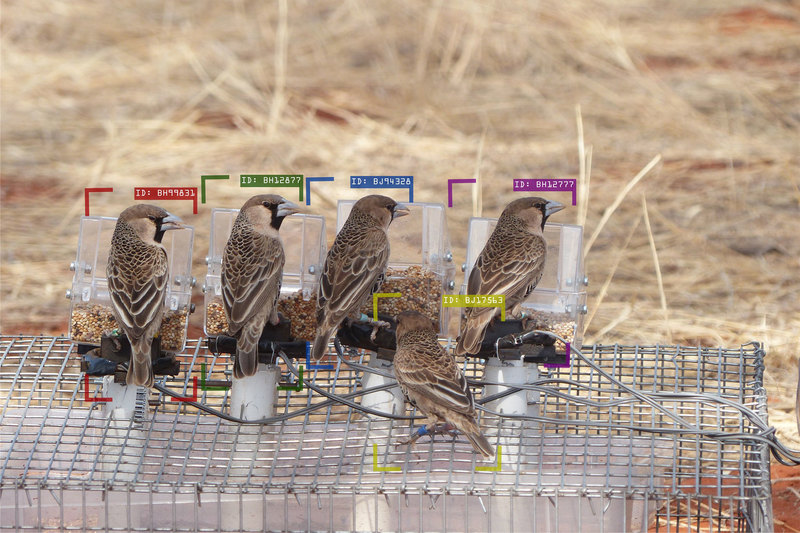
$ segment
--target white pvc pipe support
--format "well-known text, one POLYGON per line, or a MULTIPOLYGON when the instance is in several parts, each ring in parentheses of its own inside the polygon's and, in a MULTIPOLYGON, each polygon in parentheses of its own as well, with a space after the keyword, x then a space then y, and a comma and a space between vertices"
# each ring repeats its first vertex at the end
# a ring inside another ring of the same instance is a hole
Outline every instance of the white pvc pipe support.
MULTIPOLYGON (((405 399, 399 385, 386 390, 378 391, 361 396, 361 406, 387 413, 399 415, 404 413, 405 409, 405 399)), ((362 382, 363 389, 367 389, 396 381, 392 378, 385 377, 374 373, 365 372, 362 382)), ((378 358, 376 354, 371 354, 368 366, 388 373, 393 374, 393 366, 391 362, 378 358)))
MULTIPOLYGON (((537 380, 539 375, 537 364, 525 363, 519 360, 503 361, 497 358, 490 358, 485 365, 485 381, 510 385, 485 385, 484 396, 490 396, 503 392, 516 385, 531 383, 537 380)), ((492 444, 502 446, 502 464, 514 467, 520 459, 519 455, 521 451, 518 430, 513 428, 521 428, 523 421, 507 419, 502 421, 503 430, 499 436, 497 426, 487 428, 485 434, 492 444)), ((489 403, 485 407, 500 414, 535 416, 539 414, 539 394, 533 391, 521 390, 489 403)))
POLYGON ((276 365, 268 365, 259 363, 255 375, 242 378, 233 378, 231 393, 231 415, 235 417, 250 421, 273 417, 277 394, 277 385, 281 369, 276 365))
MULTIPOLYGON (((489 358, 485 367, 485 377, 486 381, 513 385, 530 383, 538 379, 538 367, 534 364, 526 364, 517 360, 504 362, 497 358, 489 358)), ((488 403, 487 407, 492 410, 504 414, 510 414, 527 415, 531 414, 529 408, 529 400, 534 404, 536 398, 529 398, 528 391, 522 390, 488 403)), ((486 385, 484 395, 489 396, 506 391, 509 387, 498 385, 486 385)), ((539 395, 534 393, 535 397, 539 395)))
POLYGON ((99 468, 103 475, 121 481, 129 481, 135 478, 141 457, 141 450, 144 446, 145 436, 139 425, 132 422, 135 414, 137 395, 142 395, 145 400, 150 392, 145 387, 114 383, 114 376, 103 376, 102 396, 111 399, 102 404, 102 412, 105 417, 110 419, 99 451, 100 455, 99 468))
MULTIPOLYGON (((375 415, 364 413, 367 419, 371 419, 368 423, 370 439, 367 444, 371 452, 373 443, 377 444, 377 463, 383 467, 389 451, 393 448, 395 439, 392 435, 391 428, 395 426, 391 420, 375 415)), ((405 413, 405 398, 399 385, 395 386, 385 390, 373 392, 360 397, 360 404, 364 407, 390 414, 401 415, 405 413)), ((362 379, 362 388, 366 389, 396 382, 393 377, 386 377, 366 371, 362 379)), ((372 353, 368 362, 368 366, 389 374, 394 375, 392 362, 378 358, 377 354, 372 353)), ((356 509, 361 510, 365 504, 372 514, 376 511, 369 505, 381 505, 382 500, 377 504, 368 498, 357 504, 356 509)), ((387 530, 384 514, 384 518, 378 521, 376 530, 387 530)))
POLYGON ((133 418, 135 410, 137 394, 143 387, 115 383, 113 374, 112 376, 103 376, 102 389, 102 396, 112 400, 102 403, 102 409, 103 413, 106 418, 110 416, 117 420, 129 420, 133 418))

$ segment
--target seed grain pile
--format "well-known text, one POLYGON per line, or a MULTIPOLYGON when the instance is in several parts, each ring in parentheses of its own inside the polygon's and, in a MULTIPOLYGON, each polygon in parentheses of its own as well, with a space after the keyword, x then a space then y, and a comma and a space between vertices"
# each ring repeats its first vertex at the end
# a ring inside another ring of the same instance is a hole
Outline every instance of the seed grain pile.
POLYGON ((70 336, 72 340, 95 344, 99 344, 103 332, 109 332, 117 328, 117 324, 109 308, 99 304, 94 304, 90 305, 76 305, 73 309, 71 320, 70 336))
MULTIPOLYGON (((302 291, 297 291, 288 296, 281 296, 278 302, 278 312, 291 321, 291 336, 297 340, 313 341, 316 327, 316 308, 317 302, 316 295, 312 295, 309 299, 304 299, 302 291)), ((228 325, 223 305, 220 299, 214 299, 207 305, 206 320, 206 330, 209 335, 227 335, 228 325)))
POLYGON ((214 299, 207 305, 206 312, 206 331, 208 335, 222 335, 227 334, 228 325, 223 305, 220 299, 214 299))
MULTIPOLYGON (((527 325, 526 329, 531 330, 535 329, 552 332, 560 336, 570 343, 573 342, 576 323, 569 314, 563 313, 553 313, 541 311, 536 311, 526 310, 526 314, 530 320, 527 325)), ((556 341, 555 347, 564 351, 566 347, 562 341, 556 341)))
MULTIPOLYGON (((70 333, 71 340, 93 344, 99 344, 103 333, 109 333, 118 328, 116 321, 110 308, 100 304, 85 305, 81 304, 74 307, 72 314, 70 333)), ((163 317, 159 334, 161 341, 161 349, 171 351, 182 351, 185 340, 186 323, 188 316, 188 310, 180 311, 166 311, 163 317)))
MULTIPOLYGON (((439 323, 442 297, 442 278, 435 273, 420 266, 415 265, 405 268, 387 268, 385 278, 379 291, 383 293, 402 293, 400 298, 378 298, 378 313, 393 317, 404 311, 411 310, 421 313, 436 323, 439 323)), ((361 312, 370 317, 373 317, 373 303, 371 299, 362 306, 361 312)))
POLYGON ((317 299, 316 295, 312 295, 308 300, 304 299, 302 291, 299 290, 287 297, 281 297, 278 302, 278 311, 285 317, 290 319, 291 323, 291 336, 297 340, 313 341, 315 335, 316 325, 317 299))

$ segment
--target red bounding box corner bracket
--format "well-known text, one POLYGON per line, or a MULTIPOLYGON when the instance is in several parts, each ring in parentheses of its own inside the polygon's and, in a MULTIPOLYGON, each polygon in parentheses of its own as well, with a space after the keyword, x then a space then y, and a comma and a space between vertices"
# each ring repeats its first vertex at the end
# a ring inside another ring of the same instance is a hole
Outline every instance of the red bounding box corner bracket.
POLYGON ((90 216, 89 199, 89 193, 108 192, 113 192, 113 188, 84 188, 85 212, 85 216, 90 216))
POLYGON ((198 398, 198 380, 196 376, 192 378, 193 380, 193 395, 190 397, 171 397, 169 401, 178 402, 196 402, 198 398))
POLYGON ((113 398, 107 397, 90 397, 89 392, 90 385, 89 383, 90 377, 87 373, 84 376, 84 400, 88 402, 111 402, 113 398))

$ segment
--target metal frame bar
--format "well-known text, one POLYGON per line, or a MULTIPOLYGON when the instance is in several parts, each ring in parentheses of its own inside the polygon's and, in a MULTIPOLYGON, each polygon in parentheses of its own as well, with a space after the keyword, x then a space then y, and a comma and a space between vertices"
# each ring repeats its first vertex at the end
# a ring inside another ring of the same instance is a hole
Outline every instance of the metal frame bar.
MULTIPOLYGON (((519 453, 498 472, 475 472, 476 458, 464 439, 421 440, 414 449, 393 447, 397 438, 411 433, 411 422, 364 415, 352 408, 327 404, 302 416, 266 426, 244 426, 213 417, 151 389, 152 408, 146 420, 123 423, 105 418, 95 404, 83 403, 79 356, 66 338, 0 335, 0 391, 8 391, 0 416, 0 487, 0 508, 13 519, 8 527, 35 528, 51 519, 68 530, 77 519, 81 529, 113 530, 155 527, 184 532, 203 527, 260 531, 243 513, 253 505, 261 505, 261 527, 285 528, 340 527, 340 505, 352 506, 352 524, 362 523, 364 509, 371 509, 373 523, 390 528, 423 528, 429 508, 441 506, 443 530, 474 527, 506 530, 518 523, 561 525, 572 518, 579 527, 588 527, 592 517, 604 517, 631 506, 653 516, 656 531, 689 531, 707 522, 720 531, 772 528, 768 446, 758 440, 714 440, 709 430, 756 434, 767 419, 766 393, 763 387, 763 350, 754 344, 735 349, 662 346, 594 346, 583 351, 591 366, 575 356, 570 368, 542 369, 539 382, 522 387, 538 394, 540 416, 514 420, 481 411, 482 426, 519 447, 519 453), (401 466, 401 472, 373 472, 371 447, 379 439, 379 465, 401 466), (181 507, 187 495, 196 503, 211 498, 189 511, 191 529, 181 529, 186 517, 181 507), (127 511, 122 518, 108 506, 124 493, 127 511), (279 500, 286 516, 275 526, 272 513, 279 500), (383 512, 383 495, 392 498, 393 511, 383 512), (222 516, 223 510, 238 516, 232 525, 222 516), (628 393, 630 388, 647 395, 647 402, 628 393), (531 498, 529 506, 515 507, 518 498, 531 498), (86 522, 96 515, 103 527, 86 522), (149 513, 147 524, 140 521, 142 511, 149 513), (476 508, 464 512, 464 501, 476 508), (699 430, 686 433, 686 424, 699 430)), ((231 361, 208 352, 201 341, 190 341, 180 358, 187 375, 161 378, 167 387, 185 394, 204 362, 209 376, 230 375, 231 361)), ((337 362, 332 371, 310 370, 305 378, 310 385, 341 394, 357 392, 365 370, 337 362)), ((300 391, 282 391, 275 408, 279 416, 317 405, 327 399, 305 387, 300 391)), ((483 396, 481 363, 463 359, 462 365, 480 402, 483 396)), ((228 408, 229 391, 201 390, 200 401, 223 412, 228 408)), ((627 511, 622 513, 623 527, 631 527, 627 511)), ((348 356, 363 364, 363 351, 348 356)))

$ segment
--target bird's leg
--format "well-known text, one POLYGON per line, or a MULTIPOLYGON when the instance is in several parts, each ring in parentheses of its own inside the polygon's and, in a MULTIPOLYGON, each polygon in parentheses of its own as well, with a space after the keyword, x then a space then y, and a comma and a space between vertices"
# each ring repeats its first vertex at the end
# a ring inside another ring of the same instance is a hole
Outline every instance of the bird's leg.
POLYGON ((362 323, 366 315, 362 314, 360 311, 356 310, 345 317, 342 323, 343 327, 350 328, 353 324, 358 323, 362 323))
POLYGON ((454 425, 447 423, 437 425, 429 431, 429 433, 433 441, 433 436, 438 434, 440 435, 444 435, 446 434, 450 436, 455 440, 458 435, 458 433, 454 425))
POLYGON ((391 327, 391 324, 389 322, 378 320, 373 320, 366 315, 362 314, 359 319, 353 322, 370 326, 373 328, 370 337, 371 342, 376 342, 376 337, 377 333, 380 328, 384 328, 391 327))
POLYGON ((522 332, 527 332, 529 323, 533 321, 532 317, 522 310, 521 304, 517 304, 508 311, 508 315, 513 319, 521 321, 522 332))
POLYGON ((390 322, 382 321, 371 321, 373 328, 370 336, 370 340, 375 343, 377 333, 380 328, 387 328, 391 326, 390 322))
POLYGON ((430 433, 433 437, 432 431, 435 427, 435 423, 422 426, 415 431, 407 438, 401 439, 397 442, 396 447, 403 445, 413 446, 416 441, 422 436, 430 433))
POLYGON ((102 333, 112 342, 113 346, 115 352, 118 352, 122 350, 122 343, 121 343, 119 331, 115 329, 116 330, 106 330, 102 333))
POLYGON ((432 441, 435 440, 435 435, 442 435, 446 434, 452 437, 453 440, 457 439, 458 433, 455 427, 451 423, 439 424, 433 422, 419 428, 408 437, 409 438, 399 440, 396 446, 405 445, 413 446, 416 441, 422 436, 429 435, 432 441))
POLYGON ((451 436, 453 441, 455 441, 458 435, 458 432, 454 425, 450 424, 451 423, 446 423, 443 427, 442 431, 447 434, 451 436))

